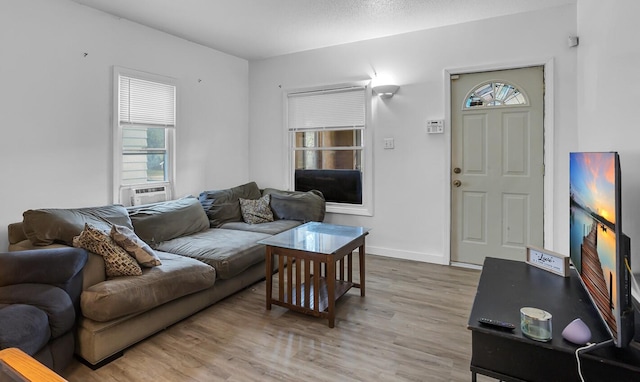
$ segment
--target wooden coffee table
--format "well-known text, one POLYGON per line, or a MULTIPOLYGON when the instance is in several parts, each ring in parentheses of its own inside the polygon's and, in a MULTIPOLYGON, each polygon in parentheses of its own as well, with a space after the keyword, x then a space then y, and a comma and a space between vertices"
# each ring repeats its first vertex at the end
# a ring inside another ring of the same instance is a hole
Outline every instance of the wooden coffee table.
POLYGON ((270 310, 273 304, 314 316, 328 319, 328 326, 333 328, 335 324, 335 302, 353 287, 359 288, 361 296, 365 296, 365 236, 369 233, 369 228, 337 225, 317 222, 310 222, 258 242, 266 246, 266 309, 270 310), (359 253, 359 283, 354 282, 353 275, 352 253, 356 248, 359 253), (277 254, 278 286, 278 295, 273 297, 274 258, 277 254))
POLYGON ((6 348, 0 351, 0 381, 37 381, 60 382, 65 382, 66 380, 54 372, 38 361, 28 355, 18 348, 6 348))

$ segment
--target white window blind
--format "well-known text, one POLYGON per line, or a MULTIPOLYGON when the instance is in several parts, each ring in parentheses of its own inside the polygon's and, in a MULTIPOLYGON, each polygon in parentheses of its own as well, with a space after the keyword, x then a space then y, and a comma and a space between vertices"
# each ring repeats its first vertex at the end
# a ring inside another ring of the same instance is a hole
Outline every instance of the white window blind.
POLYGON ((175 127, 175 111, 176 87, 172 85, 155 82, 124 76, 120 76, 119 96, 119 121, 121 125, 135 125, 154 126, 175 127))
POLYGON ((288 94, 288 131, 313 130, 326 130, 365 128, 365 88, 361 87, 350 88, 312 92, 292 93, 288 94))

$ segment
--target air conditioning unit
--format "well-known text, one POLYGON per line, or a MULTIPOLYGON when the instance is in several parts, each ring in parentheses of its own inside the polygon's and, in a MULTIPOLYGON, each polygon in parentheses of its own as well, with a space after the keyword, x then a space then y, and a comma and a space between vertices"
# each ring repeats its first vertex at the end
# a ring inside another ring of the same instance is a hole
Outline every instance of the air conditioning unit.
POLYGON ((153 186, 155 187, 132 188, 131 205, 135 206, 165 201, 169 199, 169 190, 167 186, 153 186))

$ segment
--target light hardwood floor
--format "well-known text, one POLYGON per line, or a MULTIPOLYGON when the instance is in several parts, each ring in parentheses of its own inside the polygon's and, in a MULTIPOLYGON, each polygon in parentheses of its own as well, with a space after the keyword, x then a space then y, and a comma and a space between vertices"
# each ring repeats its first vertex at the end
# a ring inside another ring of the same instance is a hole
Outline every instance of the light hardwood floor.
POLYGON ((471 332, 466 328, 479 277, 480 271, 367 255, 366 297, 360 297, 359 289, 352 289, 337 302, 336 328, 328 328, 327 320, 299 314, 275 305, 270 312, 265 309, 265 281, 258 283, 180 322, 126 350, 122 357, 95 371, 75 361, 63 376, 71 381, 331 381, 470 381, 471 332))

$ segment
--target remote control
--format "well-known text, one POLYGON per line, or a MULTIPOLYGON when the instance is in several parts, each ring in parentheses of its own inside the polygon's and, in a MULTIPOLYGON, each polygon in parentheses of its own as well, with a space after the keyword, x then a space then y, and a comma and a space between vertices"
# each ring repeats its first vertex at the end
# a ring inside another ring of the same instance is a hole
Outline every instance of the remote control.
POLYGON ((479 323, 492 326, 495 327, 509 330, 513 330, 515 329, 515 325, 511 323, 485 318, 479 318, 478 321, 479 323))

